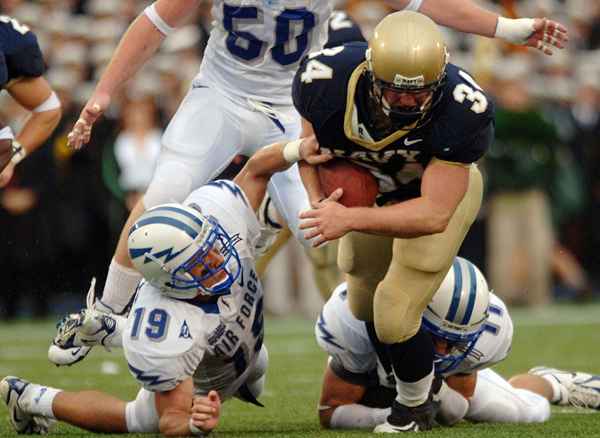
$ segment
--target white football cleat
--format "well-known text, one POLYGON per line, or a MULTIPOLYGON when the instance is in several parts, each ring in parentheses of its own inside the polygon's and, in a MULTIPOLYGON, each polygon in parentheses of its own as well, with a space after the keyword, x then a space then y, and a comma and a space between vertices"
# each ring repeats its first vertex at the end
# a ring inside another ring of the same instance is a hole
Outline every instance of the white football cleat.
POLYGON ((34 416, 27 412, 23 405, 24 394, 27 388, 30 384, 28 381, 13 376, 6 376, 0 383, 0 395, 7 405, 9 412, 9 419, 12 426, 18 434, 47 434, 50 427, 54 424, 54 420, 40 416, 34 416))
POLYGON ((560 399, 555 403, 561 405, 569 405, 580 408, 587 408, 600 410, 600 376, 582 372, 573 372, 540 366, 530 369, 528 373, 549 379, 553 379, 557 383, 560 390, 560 399))
POLYGON ((100 301, 95 299, 95 278, 93 278, 87 296, 87 308, 83 309, 78 313, 70 314, 64 317, 57 325, 57 332, 48 352, 48 359, 58 366, 71 365, 84 359, 94 345, 102 345, 110 351, 109 344, 112 338, 116 335, 120 336, 117 327, 117 316, 111 315, 106 307, 100 301))

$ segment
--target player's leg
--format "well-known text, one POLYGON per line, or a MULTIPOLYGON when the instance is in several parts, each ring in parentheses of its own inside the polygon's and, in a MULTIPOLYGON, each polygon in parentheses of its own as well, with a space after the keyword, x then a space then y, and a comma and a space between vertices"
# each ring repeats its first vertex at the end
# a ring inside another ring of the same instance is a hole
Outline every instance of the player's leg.
POLYGON ((338 250, 338 265, 341 271, 345 273, 348 289, 348 302, 351 311, 356 318, 365 321, 373 321, 373 295, 378 284, 387 272, 392 255, 393 238, 366 234, 357 232, 350 232, 340 240, 338 250))
POLYGON ((238 390, 235 396, 241 400, 256 404, 257 400, 263 392, 266 379, 266 374, 268 367, 269 356, 268 355, 268 351, 265 345, 263 343, 256 362, 250 371, 245 381, 238 390))
POLYGON ((313 267, 315 280, 320 294, 324 301, 328 300, 336 286, 342 281, 342 275, 337 265, 338 241, 333 241, 321 247, 309 249, 306 252, 313 267))
POLYGON ((479 372, 477 382, 474 393, 470 400, 469 408, 465 418, 472 421, 483 422, 499 422, 522 423, 543 422, 548 420, 550 416, 550 405, 546 398, 529 390, 516 388, 491 369, 486 369, 479 372))
POLYGON ((127 240, 130 227, 146 209, 168 202, 182 202, 194 190, 221 172, 231 161, 237 153, 243 140, 235 121, 235 112, 230 101, 210 88, 193 88, 186 96, 167 128, 162 139, 163 145, 152 180, 143 198, 132 211, 121 233, 102 296, 102 302, 118 313, 127 305, 141 276, 134 271, 127 251, 127 240))
POLYGON ((562 370, 540 366, 531 369, 527 374, 521 374, 510 379, 510 382, 513 386, 531 390, 546 397, 551 403, 559 405, 569 405, 581 408, 588 408, 600 410, 600 376, 582 372, 562 370))
POLYGON ((432 404, 428 401, 433 375, 433 345, 430 337, 421 327, 422 313, 445 276, 467 232, 477 215, 482 199, 482 179, 479 170, 473 165, 471 169, 468 189, 444 232, 412 239, 395 239, 393 247, 393 255, 388 272, 377 287, 374 299, 374 321, 378 339, 387 345, 395 376, 398 395, 392 409, 392 413, 387 423, 381 426, 381 431, 396 430, 398 425, 418 423, 420 429, 432 427, 433 413, 432 404))
POLYGON ((14 377, 6 377, 0 384, 0 395, 8 403, 10 419, 17 432, 33 431, 38 433, 43 432, 43 425, 47 425, 50 420, 60 420, 87 430, 98 432, 124 433, 128 431, 126 419, 126 402, 105 393, 98 391, 69 392, 46 386, 36 384, 14 377))

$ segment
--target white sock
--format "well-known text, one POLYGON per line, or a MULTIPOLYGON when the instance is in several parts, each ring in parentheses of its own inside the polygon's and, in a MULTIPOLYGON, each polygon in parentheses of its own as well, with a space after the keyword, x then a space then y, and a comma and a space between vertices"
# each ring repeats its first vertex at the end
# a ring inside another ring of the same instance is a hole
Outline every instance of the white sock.
POLYGON ((121 265, 114 259, 112 259, 108 272, 104 290, 101 300, 103 304, 111 309, 113 313, 121 313, 125 307, 129 302, 134 294, 137 286, 142 277, 136 270, 121 265))
POLYGON ((330 427, 333 429, 372 429, 376 426, 385 422, 391 411, 391 408, 382 409, 378 408, 371 408, 363 405, 355 404, 344 405, 339 406, 334 410, 330 420, 330 427))
POLYGON ((31 383, 26 390, 25 396, 21 405, 28 413, 54 419, 55 417, 52 408, 52 404, 55 397, 61 390, 54 388, 31 383))
POLYGON ((433 380, 434 376, 433 369, 429 375, 415 382, 406 382, 400 381, 396 376, 396 384, 397 394, 396 401, 401 404, 410 407, 414 407, 422 404, 427 401, 433 380))
POLYGON ((554 404, 560 404, 561 401, 565 401, 561 404, 567 404, 568 397, 565 393, 563 398, 562 385, 551 375, 542 375, 541 377, 547 381, 550 385, 552 389, 552 399, 549 401, 554 404))

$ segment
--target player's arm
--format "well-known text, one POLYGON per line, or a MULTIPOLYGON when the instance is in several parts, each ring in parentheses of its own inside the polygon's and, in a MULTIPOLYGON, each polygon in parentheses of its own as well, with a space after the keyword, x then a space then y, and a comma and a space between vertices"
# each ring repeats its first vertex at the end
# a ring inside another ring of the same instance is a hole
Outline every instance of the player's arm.
POLYGON ((16 139, 24 149, 24 154, 27 155, 35 150, 46 141, 58 124, 62 114, 60 102, 48 83, 45 78, 40 76, 33 78, 25 78, 12 82, 7 88, 8 93, 21 105, 31 113, 30 117, 19 133, 16 139))
MULTIPOLYGON (((301 179, 307 193, 311 205, 316 206, 324 197, 324 195, 319 181, 317 168, 304 161, 299 163, 299 171, 301 179)), ((303 117, 302 119, 302 133, 301 137, 305 137, 314 136, 314 130, 311 123, 303 117)))
POLYGON ((178 26, 198 7, 200 0, 158 0, 143 11, 129 27, 123 36, 106 69, 100 79, 93 94, 86 104, 73 130, 69 135, 68 140, 70 146, 77 149, 89 141, 92 125, 108 106, 113 95, 126 81, 132 77, 157 50, 164 38, 178 26))
POLYGON ((552 54, 552 47, 563 48, 568 38, 567 29, 560 23, 544 18, 532 18, 511 19, 502 17, 495 13, 480 7, 470 0, 387 0, 391 5, 399 9, 409 8, 414 9, 430 17, 439 24, 467 33, 471 33, 493 38, 498 38, 514 44, 530 46, 540 50, 547 54, 552 54))
POLYGON ((263 147, 252 156, 234 179, 234 182, 242 188, 254 210, 258 209, 264 197, 267 185, 271 176, 275 173, 285 170, 290 167, 293 163, 304 160, 313 165, 328 161, 332 157, 327 154, 320 154, 318 144, 314 136, 306 138, 302 138, 288 143, 277 143, 263 147))
POLYGON ((193 396, 193 384, 192 379, 188 378, 172 390, 163 392, 156 392, 155 398, 156 408, 159 415, 159 431, 166 436, 185 436, 196 435, 203 436, 209 433, 217 426, 219 420, 221 403, 217 391, 212 391, 206 396, 193 396))
MULTIPOLYGON (((385 421, 390 412, 389 408, 378 408, 365 405, 363 401, 367 393, 367 388, 360 383, 361 376, 342 370, 334 371, 330 361, 327 366, 325 372, 319 406, 319 417, 322 427, 333 429, 371 429, 385 421), (337 376, 340 371, 348 377, 348 379, 337 376)), ((388 394, 384 395, 380 392, 375 392, 370 396, 385 406, 392 405, 388 394)))
POLYGON ((475 389, 477 381, 477 371, 472 373, 463 374, 459 374, 448 376, 445 380, 447 385, 468 400, 473 396, 475 389))

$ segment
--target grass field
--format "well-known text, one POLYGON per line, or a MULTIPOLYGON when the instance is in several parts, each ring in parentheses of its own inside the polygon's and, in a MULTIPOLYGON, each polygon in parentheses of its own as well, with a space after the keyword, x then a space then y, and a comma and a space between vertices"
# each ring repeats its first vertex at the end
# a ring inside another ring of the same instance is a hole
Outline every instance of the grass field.
MULTIPOLYGON (((270 363, 266 391, 261 398, 266 407, 260 408, 233 400, 226 403, 221 424, 214 437, 336 437, 357 436, 365 432, 322 432, 318 425, 316 410, 325 355, 318 349, 313 338, 312 321, 293 320, 266 320, 266 342, 270 352, 270 363)), ((600 373, 600 304, 582 306, 556 306, 542 312, 513 312, 516 328, 512 352, 508 359, 495 368, 505 376, 524 371, 535 365, 546 365, 600 373)), ((57 368, 50 365, 46 358, 47 345, 54 332, 53 323, 29 323, 0 324, 0 376, 11 374, 64 389, 102 389, 126 399, 134 397, 137 391, 137 385, 129 374, 124 361, 118 352, 108 353, 96 348, 84 362, 69 368, 57 368)), ((442 429, 422 434, 427 437, 469 438, 506 437, 541 437, 545 438, 600 437, 600 412, 579 410, 569 408, 554 408, 551 421, 541 425, 521 425, 463 424, 447 429, 442 429)), ((61 423, 54 431, 57 436, 82 437, 93 435, 61 423)), ((13 435, 4 407, 0 407, 0 437, 13 435)))

